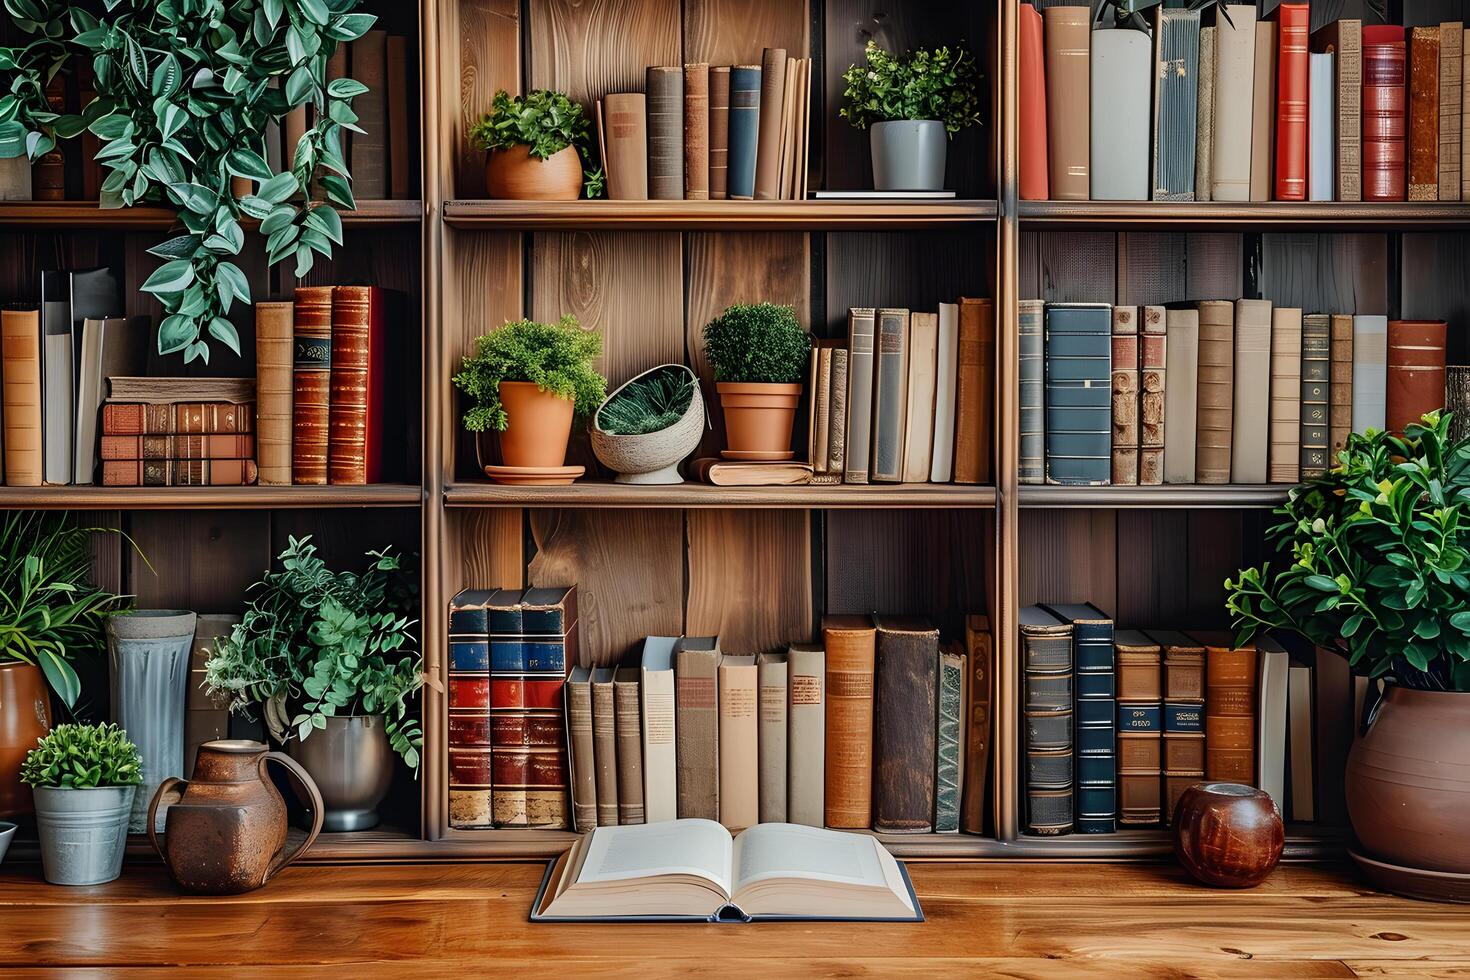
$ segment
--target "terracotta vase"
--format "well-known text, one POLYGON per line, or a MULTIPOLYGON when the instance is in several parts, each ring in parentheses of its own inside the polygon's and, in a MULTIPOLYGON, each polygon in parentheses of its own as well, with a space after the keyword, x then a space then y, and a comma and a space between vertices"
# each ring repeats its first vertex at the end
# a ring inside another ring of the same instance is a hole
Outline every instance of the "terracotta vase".
POLYGON ((580 197, 583 183, 582 162, 575 148, 569 146, 545 159, 532 157, 527 146, 520 145, 505 149, 491 150, 487 159, 486 170, 487 194, 492 199, 515 200, 575 201, 580 197))
POLYGON ((26 754, 51 730, 48 690, 42 673, 37 666, 16 662, 0 662, 0 818, 34 813, 32 790, 20 782, 19 773, 26 754))
POLYGON ((717 387, 724 416, 728 449, 735 452, 777 453, 790 450, 795 415, 801 399, 802 387, 800 383, 781 384, 718 382, 717 387))
POLYGON ((1470 874, 1470 724, 1470 693, 1414 690, 1390 685, 1368 731, 1354 745, 1349 756, 1345 777, 1346 798, 1352 829, 1368 856, 1407 868, 1464 875, 1470 874))
POLYGON ((500 434, 501 455, 505 466, 546 468, 564 466, 574 415, 574 402, 540 389, 535 383, 503 381, 499 386, 499 395, 508 418, 508 428, 500 434))
POLYGON ((147 826, 150 839, 181 890, 203 894, 237 894, 259 888, 308 849, 321 830, 325 808, 321 795, 308 773, 285 753, 268 751, 263 743, 244 740, 216 740, 200 745, 191 779, 167 778, 148 806, 147 826), (304 842, 287 852, 287 806, 267 773, 268 763, 282 764, 307 793, 313 822, 304 842), (165 831, 161 841, 156 831, 159 806, 166 807, 162 821, 165 831))
POLYGON ((1187 871, 1200 882, 1216 886, 1237 888, 1252 887, 1262 882, 1278 863, 1284 846, 1284 825, 1276 803, 1263 791, 1239 783, 1197 783, 1186 789, 1176 806, 1174 817, 1176 855, 1187 871))

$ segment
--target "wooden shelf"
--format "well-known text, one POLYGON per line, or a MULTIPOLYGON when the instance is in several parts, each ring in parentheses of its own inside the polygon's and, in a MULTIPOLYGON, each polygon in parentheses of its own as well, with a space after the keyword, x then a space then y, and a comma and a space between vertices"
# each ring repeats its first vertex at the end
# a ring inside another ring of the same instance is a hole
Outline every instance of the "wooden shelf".
POLYGON ((248 509, 295 508, 309 509, 396 507, 417 507, 423 498, 419 486, 403 484, 380 484, 364 486, 254 486, 232 487, 104 487, 98 486, 0 487, 0 509, 83 510, 248 509))
POLYGON ((900 508, 986 509, 995 507, 996 494, 993 487, 945 484, 851 484, 778 487, 723 487, 694 483, 666 486, 640 486, 588 480, 561 487, 514 487, 485 482, 455 483, 445 489, 446 506, 458 507, 631 508, 843 509, 900 508))
POLYGON ((1021 507, 1040 508, 1185 508, 1198 509, 1221 508, 1271 508, 1285 503, 1291 486, 1282 484, 1262 485, 1183 485, 1080 487, 1040 485, 1023 485, 1018 488, 1018 500, 1021 507))
POLYGON ((1084 227, 1127 226, 1131 228, 1177 229, 1262 227, 1299 228, 1312 230, 1370 228, 1397 230, 1410 229, 1449 229, 1470 227, 1470 203, 1328 202, 1199 203, 1072 201, 1019 201, 1016 210, 1022 226, 1038 227, 1056 225, 1084 227))
MULTIPOLYGON (((76 229, 116 229, 121 230, 168 229, 177 223, 175 212, 166 208, 150 206, 102 210, 92 201, 22 201, 0 203, 0 226, 53 227, 76 229)), ((355 226, 416 224, 422 219, 423 205, 420 200, 369 200, 358 202, 357 210, 342 214, 344 224, 355 226)), ((248 219, 243 222, 247 227, 259 223, 248 219)))
MULTIPOLYGON (((1113 834, 1074 834, 1056 837, 1035 837, 1023 835, 1011 842, 993 842, 998 856, 1028 859, 1117 861, 1167 858, 1173 855, 1173 836, 1171 830, 1159 829, 1121 830, 1113 834)), ((1288 825, 1283 856, 1285 860, 1322 860, 1342 857, 1349 837, 1345 829, 1320 827, 1313 825, 1288 825)))
POLYGON ((993 221, 997 216, 997 203, 992 200, 737 201, 591 201, 555 202, 484 200, 450 200, 444 206, 444 222, 452 227, 513 229, 730 230, 917 228, 993 221))

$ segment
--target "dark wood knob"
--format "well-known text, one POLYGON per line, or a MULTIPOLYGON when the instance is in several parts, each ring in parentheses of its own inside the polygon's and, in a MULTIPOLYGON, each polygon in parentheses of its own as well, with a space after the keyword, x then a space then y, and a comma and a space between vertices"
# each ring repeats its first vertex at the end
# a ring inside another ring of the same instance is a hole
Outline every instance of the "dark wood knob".
POLYGON ((1174 819, 1176 856, 1187 871, 1199 881, 1214 886, 1239 888, 1252 887, 1261 883, 1278 864, 1284 844, 1284 825, 1279 811, 1270 795, 1258 789, 1235 783, 1199 783, 1186 789, 1175 808, 1174 819))

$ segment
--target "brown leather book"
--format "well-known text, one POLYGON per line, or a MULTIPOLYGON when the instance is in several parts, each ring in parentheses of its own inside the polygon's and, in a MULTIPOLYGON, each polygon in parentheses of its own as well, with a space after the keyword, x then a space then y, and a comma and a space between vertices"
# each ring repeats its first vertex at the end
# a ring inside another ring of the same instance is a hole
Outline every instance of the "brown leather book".
POLYGON ((874 678, 876 630, 868 616, 826 616, 823 621, 823 639, 826 656, 827 710, 825 783, 824 798, 826 827, 837 829, 869 829, 872 821, 874 678))
POLYGON ((648 198, 656 200, 679 200, 684 198, 683 95, 683 69, 675 67, 648 67, 646 74, 646 106, 648 198))
POLYGON ((709 197, 713 200, 723 200, 727 198, 728 178, 730 91, 731 68, 727 66, 709 68, 709 197))
POLYGON ((1119 824, 1124 827, 1151 826, 1160 823, 1162 804, 1162 646, 1139 630, 1118 630, 1115 635, 1118 713, 1119 824))
POLYGON ((1204 633, 1195 635, 1206 647, 1206 778, 1212 781, 1224 781, 1255 785, 1255 732, 1257 652, 1253 646, 1236 648, 1228 635, 1204 633))
POLYGON ((645 823, 639 673, 638 666, 620 666, 616 671, 614 681, 615 715, 617 746, 618 823, 624 826, 645 823))
POLYGON ((16 487, 36 487, 42 484, 42 402, 39 310, 2 310, 0 314, 0 396, 3 400, 4 458, 5 485, 16 487))
POLYGON ((759 723, 758 710, 759 690, 758 671, 755 655, 724 655, 718 667, 719 726, 720 730, 718 766, 719 821, 733 833, 760 823, 759 796, 759 723))
POLYGON ((1272 310, 1272 344, 1269 389, 1270 411, 1270 440, 1268 462, 1268 478, 1271 483, 1297 483, 1300 473, 1302 314, 1301 308, 1278 307, 1272 310))
POLYGON ((1199 304, 1199 337, 1196 446, 1196 482, 1202 484, 1226 484, 1230 483, 1233 403, 1234 304, 1228 301, 1204 301, 1199 304))
MULTIPOLYGON (((410 127, 409 97, 416 90, 416 79, 411 88, 409 77, 409 60, 407 38, 401 35, 389 35, 386 40, 387 138, 389 142, 389 178, 390 194, 393 199, 408 199, 413 197, 416 183, 411 172, 411 148, 417 139, 410 127)), ((288 115, 286 130, 289 146, 295 146, 289 140, 292 122, 288 115)), ((303 111, 301 123, 305 121, 303 111)))
POLYGON ((1361 112, 1362 88, 1362 20, 1345 18, 1319 28, 1311 35, 1311 51, 1333 54, 1333 69, 1336 85, 1336 105, 1335 133, 1337 145, 1335 198, 1339 201, 1359 201, 1362 195, 1361 148, 1362 125, 1361 112))
POLYGON ((1112 389, 1112 447, 1111 482, 1115 485, 1134 485, 1138 484, 1139 428, 1139 308, 1135 306, 1114 306, 1112 317, 1112 389))
POLYGON ((330 376, 332 346, 333 286, 298 286, 295 291, 293 339, 293 378, 292 483, 300 485, 325 485, 328 481, 330 376))
POLYGON ((604 110, 606 153, 604 164, 608 182, 608 197, 613 200, 647 200, 649 193, 646 101, 644 93, 612 93, 604 98, 604 110))
POLYGON ((1353 316, 1349 314, 1333 314, 1330 318, 1330 381, 1329 404, 1330 434, 1329 465, 1336 466, 1337 454, 1345 447, 1347 438, 1352 430, 1353 379, 1353 316))
POLYGON ((1447 324, 1443 321, 1394 320, 1389 322, 1386 382, 1386 421, 1389 432, 1402 434, 1408 425, 1419 421, 1423 414, 1443 408, 1444 398, 1447 324))
POLYGON ((709 64, 701 63, 684 65, 683 100, 684 111, 683 128, 684 175, 684 199, 689 200, 708 200, 710 174, 709 133, 709 64))
POLYGON ((565 684, 567 724, 572 773, 571 794, 574 829, 581 834, 598 827, 598 807, 594 727, 590 668, 578 665, 572 671, 565 684))
POLYGON ((961 829, 964 833, 983 834, 987 831, 987 792, 989 784, 989 760, 992 741, 992 713, 991 706, 994 671, 994 647, 988 616, 971 615, 966 618, 965 647, 970 675, 966 690, 968 701, 964 750, 964 770, 962 782, 961 829))
POLYGON ((995 325, 993 300, 980 298, 960 298, 959 303, 959 322, 956 385, 956 434, 954 461, 954 482, 964 484, 984 484, 991 482, 991 443, 993 426, 995 325))
POLYGON ((1255 26, 1254 76, 1251 145, 1250 191, 1249 196, 1252 202, 1270 202, 1273 188, 1272 167, 1275 159, 1274 150, 1278 45, 1277 33, 1278 25, 1275 20, 1258 20, 1255 26))
POLYGON ((615 667, 595 667, 591 673, 591 694, 593 755, 596 789, 596 826, 617 826, 620 821, 619 788, 617 777, 617 735, 614 681, 615 667))
POLYGON ((112 460, 102 462, 103 486, 241 486, 255 484, 257 476, 256 463, 252 460, 112 460))
POLYGON ((1204 703, 1205 699, 1205 647, 1192 637, 1177 631, 1149 630, 1146 635, 1161 646, 1164 672, 1163 767, 1163 808, 1161 816, 1166 824, 1172 823, 1173 812, 1180 796, 1187 787, 1205 778, 1205 759, 1204 703))
MULTIPOLYGON (((33 198, 37 201, 58 201, 66 199, 66 162, 62 144, 58 143, 54 148, 33 163, 33 198)), ((66 72, 57 72, 46 85, 44 92, 48 104, 53 112, 65 113, 65 90, 66 72)))
POLYGON ((102 408, 102 434, 107 435, 163 435, 179 433, 196 434, 239 434, 255 432, 253 403, 234 403, 218 402, 208 403, 188 402, 173 404, 110 402, 102 408))
POLYGON ((784 48, 768 48, 763 51, 755 185, 755 200, 771 200, 779 198, 781 184, 781 158, 783 107, 786 87, 787 53, 784 48))
POLYGON ((1442 201, 1459 201, 1461 197, 1461 177, 1462 159, 1461 136, 1462 94, 1463 22, 1456 21, 1441 23, 1439 49, 1440 62, 1439 85, 1438 182, 1438 199, 1442 201))
POLYGON ((1371 25, 1363 27, 1362 130, 1362 200, 1401 201, 1405 199, 1406 127, 1406 52, 1405 33, 1403 27, 1384 25, 1371 25))
POLYGON ((1159 485, 1163 484, 1166 422, 1166 372, 1167 356, 1166 311, 1163 306, 1144 306, 1142 310, 1140 345, 1139 419, 1140 423, 1139 485, 1159 485))
POLYGON ((1439 50, 1440 31, 1438 27, 1416 27, 1411 30, 1408 45, 1408 200, 1438 200, 1439 50))
POLYGON ((172 434, 168 435, 102 435, 99 440, 99 455, 102 460, 201 459, 256 459, 256 439, 254 435, 222 434, 172 434))
POLYGON ((675 691, 675 727, 677 774, 677 811, 679 818, 720 819, 719 745, 720 741, 718 683, 721 654, 717 637, 681 637, 676 646, 674 656, 675 691))
POLYGON ((1044 27, 1047 128, 1047 146, 1049 157, 1048 183, 1052 198, 1058 200, 1088 200, 1090 195, 1090 8, 1086 6, 1053 6, 1043 10, 1044 27))
POLYGON ((384 411, 386 399, 383 389, 387 370, 385 297, 380 289, 370 286, 338 286, 333 293, 329 425, 329 481, 333 484, 368 484, 382 481, 384 411))
POLYGON ((256 302, 257 388, 257 424, 259 432, 259 474, 261 483, 267 485, 289 485, 292 481, 293 325, 294 303, 288 302, 256 302))
POLYGON ((937 706, 938 632, 927 621, 879 616, 876 621, 875 701, 873 731, 873 830, 884 833, 928 833, 933 830, 935 761, 936 757, 935 722, 937 706))
POLYGON ((357 125, 362 131, 351 133, 350 154, 354 196, 359 200, 377 200, 389 197, 387 113, 387 71, 386 32, 374 29, 352 42, 350 51, 352 76, 369 90, 353 100, 353 109, 359 117, 357 125))
POLYGON ((1278 49, 1275 198, 1284 201, 1305 201, 1308 196, 1308 134, 1310 57, 1309 48, 1309 8, 1307 3, 1282 3, 1271 13, 1278 21, 1278 49))

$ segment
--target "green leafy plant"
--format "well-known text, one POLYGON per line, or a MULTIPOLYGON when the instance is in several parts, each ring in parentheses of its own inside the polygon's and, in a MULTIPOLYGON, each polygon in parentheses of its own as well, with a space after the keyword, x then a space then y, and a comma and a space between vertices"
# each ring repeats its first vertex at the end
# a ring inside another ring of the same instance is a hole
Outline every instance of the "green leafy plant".
POLYGON ((159 353, 183 353, 186 362, 209 358, 209 337, 240 354, 238 335, 227 318, 233 306, 252 302, 247 276, 233 260, 245 247, 241 217, 260 219, 269 264, 294 258, 298 278, 312 269, 314 253, 327 256, 344 240, 339 209, 356 208, 341 142, 344 130, 360 132, 351 100, 368 89, 350 78, 327 81, 326 64, 339 45, 363 36, 377 18, 357 11, 360 0, 101 0, 106 15, 100 20, 81 5, 55 0, 6 0, 12 20, 32 39, 22 47, 0 48, 0 67, 11 80, 0 100, 0 158, 26 155, 35 162, 61 140, 89 131, 103 144, 95 157, 105 171, 102 205, 112 207, 154 203, 174 207, 185 232, 148 250, 164 261, 140 287, 160 300, 166 315, 158 327, 159 353), (76 57, 91 60, 97 94, 78 115, 56 114, 45 100, 45 84, 76 57), (266 131, 294 108, 313 105, 315 123, 289 153, 290 169, 276 174, 265 158, 266 131), (237 200, 231 192, 232 176, 252 180, 255 192, 237 200))
POLYGON ((891 54, 869 39, 865 49, 866 64, 853 64, 843 74, 847 104, 839 112, 857 128, 866 129, 871 123, 899 120, 934 120, 942 122, 950 136, 981 121, 981 104, 978 92, 979 73, 973 54, 962 48, 939 47, 932 50, 917 50, 901 55, 891 54))
POLYGON ((455 384, 475 402, 462 421, 470 432, 504 431, 509 423, 498 393, 501 381, 529 382, 561 398, 574 401, 576 415, 590 415, 605 398, 606 380, 592 368, 602 351, 601 336, 595 332, 582 329, 576 317, 566 314, 554 325, 524 319, 508 323, 478 338, 475 354, 463 358, 461 371, 452 377, 455 384))
POLYGON ((75 707, 80 693, 80 682, 71 661, 81 652, 99 652, 105 644, 104 623, 107 614, 126 607, 126 600, 89 583, 92 562, 90 536, 101 529, 80 527, 71 514, 9 511, 0 516, 0 662, 22 662, 38 666, 55 694, 69 710, 75 707))
POLYGON ((388 550, 368 552, 369 564, 361 573, 332 571, 318 555, 309 538, 291 538, 275 569, 250 588, 247 611, 228 637, 217 640, 206 661, 205 690, 226 700, 232 710, 243 711, 260 704, 273 736, 283 742, 294 736, 304 740, 335 716, 382 715, 391 746, 411 768, 417 769, 422 745, 421 725, 408 710, 409 699, 424 684, 422 658, 415 650, 408 591, 400 575, 400 560, 388 550))
POLYGON ((810 356, 811 336, 802 328, 792 307, 764 303, 731 306, 703 328, 705 355, 712 364, 717 382, 773 383, 783 384, 801 381, 810 356))
POLYGON ((598 411, 596 424, 601 431, 614 435, 637 435, 657 432, 668 428, 684 417, 693 399, 696 379, 686 371, 671 366, 650 373, 627 384, 598 411))
POLYGON ((142 763, 138 749, 123 729, 113 723, 95 725, 63 724, 56 726, 29 751, 22 764, 20 775, 22 782, 29 786, 74 789, 137 785, 142 782, 142 763))
POLYGON ((1417 689, 1470 691, 1470 465, 1470 442, 1449 442, 1450 416, 1431 412, 1400 437, 1374 430, 1350 436, 1335 465, 1323 478, 1291 490, 1287 504, 1277 510, 1286 520, 1267 531, 1268 541, 1291 553, 1292 564, 1272 574, 1270 564, 1245 569, 1226 583, 1227 603, 1243 644, 1264 628, 1293 630, 1315 644, 1344 651, 1356 671, 1372 677, 1390 676, 1399 685, 1417 689))
POLYGON ((605 178, 602 169, 591 166, 596 158, 590 134, 590 124, 581 105, 560 92, 538 89, 524 96, 511 96, 503 90, 496 91, 490 112, 472 127, 469 134, 472 145, 483 150, 505 149, 524 144, 533 158, 545 159, 571 146, 578 154, 584 167, 584 187, 587 198, 597 198, 604 192, 605 178))

